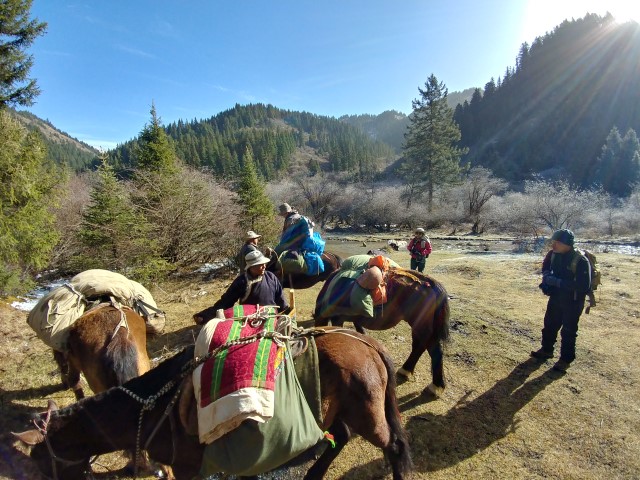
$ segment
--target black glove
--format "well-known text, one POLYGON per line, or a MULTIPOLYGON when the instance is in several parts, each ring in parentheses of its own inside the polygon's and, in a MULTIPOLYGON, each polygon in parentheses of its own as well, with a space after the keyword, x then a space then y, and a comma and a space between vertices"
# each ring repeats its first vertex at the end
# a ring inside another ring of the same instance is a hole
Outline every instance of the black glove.
POLYGON ((549 296, 550 296, 552 292, 552 288, 544 283, 544 281, 541 283, 540 283, 539 287, 544 295, 549 296))
POLYGON ((557 288, 562 288, 562 280, 552 275, 548 275, 543 277, 543 283, 550 286, 559 287, 557 288))

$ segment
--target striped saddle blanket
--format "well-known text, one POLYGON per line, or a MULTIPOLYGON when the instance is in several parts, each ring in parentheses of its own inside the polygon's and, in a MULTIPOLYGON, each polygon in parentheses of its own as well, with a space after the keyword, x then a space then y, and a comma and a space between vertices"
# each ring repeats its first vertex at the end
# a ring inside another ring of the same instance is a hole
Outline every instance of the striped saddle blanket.
POLYGON ((198 367, 193 373, 193 379, 198 408, 199 442, 209 444, 240 425, 244 420, 251 419, 257 422, 264 422, 273 417, 276 379, 281 369, 286 350, 284 345, 278 345, 273 339, 260 336, 265 332, 276 332, 277 324, 276 309, 272 307, 262 308, 259 312, 255 305, 241 305, 225 311, 225 319, 213 319, 204 326, 196 340, 195 355, 201 357, 219 348, 216 354, 198 367))

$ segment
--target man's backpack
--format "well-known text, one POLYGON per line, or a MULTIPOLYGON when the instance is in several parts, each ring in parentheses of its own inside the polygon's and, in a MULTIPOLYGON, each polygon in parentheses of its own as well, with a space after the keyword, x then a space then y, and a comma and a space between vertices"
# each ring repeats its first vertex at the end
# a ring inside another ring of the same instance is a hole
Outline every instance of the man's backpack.
POLYGON ((601 272, 595 254, 587 250, 582 250, 576 249, 576 254, 572 260, 570 268, 574 275, 575 276, 577 268, 577 264, 580 258, 583 257, 587 259, 589 265, 590 279, 590 287, 587 293, 589 300, 589 304, 585 310, 585 314, 589 314, 590 308, 596 306, 596 304, 594 292, 601 283, 601 272))

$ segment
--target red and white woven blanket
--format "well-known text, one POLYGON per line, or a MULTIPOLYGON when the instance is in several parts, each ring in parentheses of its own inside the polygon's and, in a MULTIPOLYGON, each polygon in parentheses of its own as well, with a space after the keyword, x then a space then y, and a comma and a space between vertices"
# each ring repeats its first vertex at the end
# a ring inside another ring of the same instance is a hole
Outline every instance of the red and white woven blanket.
MULTIPOLYGON (((272 417, 274 412, 275 382, 284 354, 284 347, 280 347, 270 338, 260 338, 221 349, 192 373, 198 409, 199 438, 201 443, 210 443, 235 428, 248 418, 262 423, 272 417)), ((259 313, 254 305, 241 305, 225 311, 225 319, 213 319, 204 326, 196 340, 195 355, 201 357, 223 345, 241 341, 265 331, 275 331, 277 324, 275 309, 263 309, 259 313)))

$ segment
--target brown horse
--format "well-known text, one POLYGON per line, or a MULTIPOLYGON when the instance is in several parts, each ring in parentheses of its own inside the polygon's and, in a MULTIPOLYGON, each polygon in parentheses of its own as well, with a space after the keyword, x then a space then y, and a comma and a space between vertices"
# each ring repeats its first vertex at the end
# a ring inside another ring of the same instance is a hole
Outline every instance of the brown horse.
POLYGON ((277 260, 273 261, 275 252, 271 254, 272 261, 267 265, 267 269, 278 276, 284 288, 305 289, 311 287, 319 282, 324 281, 334 272, 339 270, 343 260, 338 255, 325 251, 321 256, 325 271, 318 275, 309 275, 301 273, 289 274, 283 274, 281 265, 277 260))
MULTIPOLYGON (((443 370, 443 356, 442 343, 448 339, 450 310, 447 293, 443 285, 431 277, 411 270, 393 267, 387 272, 386 283, 388 301, 383 305, 375 308, 375 317, 371 318, 363 315, 344 315, 333 317, 315 317, 315 326, 333 325, 342 326, 345 321, 351 321, 359 332, 364 333, 364 328, 372 330, 385 330, 395 326, 403 319, 411 326, 412 336, 412 349, 410 355, 397 373, 406 378, 410 378, 413 374, 417 363, 426 349, 431 357, 432 382, 425 390, 436 396, 440 396, 445 386, 443 370)), ((331 282, 331 278, 326 281, 317 298, 316 312, 320 311, 318 307, 327 294, 328 288, 331 282)))
MULTIPOLYGON (((48 411, 35 417, 34 422, 38 428, 15 435, 27 444, 32 445, 31 456, 43 474, 60 480, 81 478, 82 474, 90 469, 89 457, 123 449, 145 449, 154 460, 171 465, 177 479, 192 479, 200 469, 204 447, 198 442, 195 399, 191 377, 195 364, 192 345, 142 376, 134 379, 122 386, 83 400, 60 411, 48 411)), ((307 479, 322 478, 335 458, 353 434, 358 434, 382 450, 391 465, 394 480, 405 479, 412 466, 407 438, 398 410, 392 361, 382 346, 373 339, 353 331, 331 328, 316 331, 316 340, 320 369, 322 423, 320 427, 334 434, 336 448, 327 448, 306 474, 307 479)))
POLYGON ((94 393, 100 393, 114 386, 120 385, 150 370, 150 362, 146 347, 146 327, 144 319, 128 307, 116 308, 109 304, 102 304, 85 313, 69 327, 68 342, 68 349, 65 353, 54 350, 54 357, 60 369, 62 382, 66 388, 71 388, 78 400, 85 396, 80 381, 80 373, 84 374, 89 386, 94 393))

